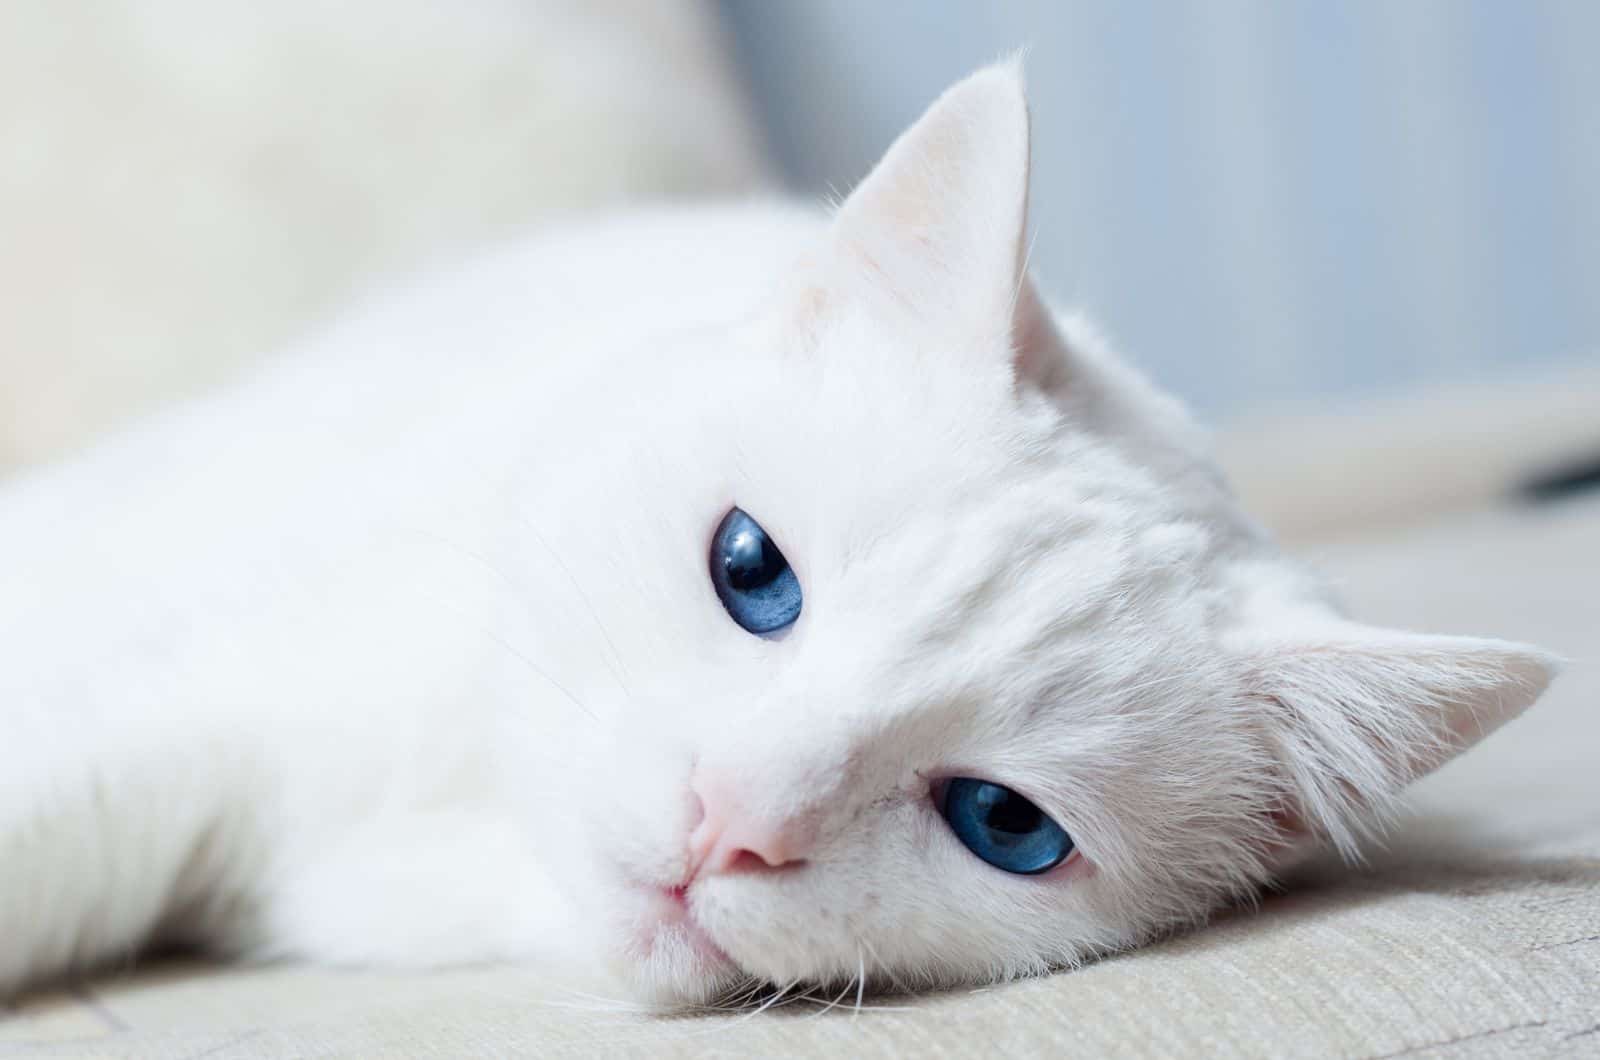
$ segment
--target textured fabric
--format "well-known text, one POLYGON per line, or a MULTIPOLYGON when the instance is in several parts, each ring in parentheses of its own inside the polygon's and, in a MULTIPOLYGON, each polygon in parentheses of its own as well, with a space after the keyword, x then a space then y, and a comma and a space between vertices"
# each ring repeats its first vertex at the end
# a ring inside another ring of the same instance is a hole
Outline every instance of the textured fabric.
POLYGON ((858 1055, 918 1058, 975 1055, 1136 1055, 1410 1057, 1600 1055, 1600 570, 1600 498, 1547 508, 1481 513, 1425 528, 1327 548, 1319 559, 1341 579, 1358 613, 1367 618, 1449 632, 1492 634, 1534 641, 1576 660, 1541 704, 1481 747, 1416 787, 1412 813, 1360 870, 1321 860, 1301 871, 1286 892, 1189 935, 1049 979, 919 998, 872 997, 858 1014, 850 997, 829 1012, 814 1004, 790 1005, 760 1014, 648 1018, 603 999, 575 995, 533 972, 501 969, 377 976, 316 969, 167 967, 111 978, 26 1002, 0 1025, 0 1056, 269 1058, 273 1057, 858 1055))

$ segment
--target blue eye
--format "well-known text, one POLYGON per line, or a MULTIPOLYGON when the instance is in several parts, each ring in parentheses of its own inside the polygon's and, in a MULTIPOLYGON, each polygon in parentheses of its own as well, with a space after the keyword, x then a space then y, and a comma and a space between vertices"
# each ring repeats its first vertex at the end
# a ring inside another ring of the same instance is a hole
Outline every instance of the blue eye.
POLYGON ((710 575, 719 599, 734 621, 747 631, 759 635, 775 633, 793 624, 802 610, 802 592, 797 578, 788 562, 760 525, 741 509, 733 508, 724 518, 714 534, 710 558, 710 575))
POLYGON ((953 778, 947 782, 943 793, 942 814, 959 840, 982 860, 1004 871, 1017 874, 1035 874, 1044 872, 1065 860, 1074 848, 1073 841, 1061 827, 1027 799, 1003 786, 972 778, 953 778))

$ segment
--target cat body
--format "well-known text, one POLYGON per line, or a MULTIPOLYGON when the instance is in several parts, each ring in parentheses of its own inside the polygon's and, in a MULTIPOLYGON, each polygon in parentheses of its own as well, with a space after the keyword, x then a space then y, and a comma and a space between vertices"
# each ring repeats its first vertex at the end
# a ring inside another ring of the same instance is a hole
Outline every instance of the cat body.
MULTIPOLYGON (((484 850, 450 850, 468 832, 508 827, 511 805, 496 753, 503 727, 527 725, 549 741, 539 755, 598 723, 573 701, 590 679, 613 683, 620 664, 586 608, 600 588, 577 583, 539 538, 563 532, 560 493, 584 488, 574 457, 598 442, 614 460, 646 459, 619 430, 653 394, 595 399, 620 375, 641 379, 694 351, 645 344, 722 321, 737 292, 775 283, 818 219, 764 206, 630 217, 510 248, 460 272, 379 301, 244 384, 178 410, 78 459, 8 485, 0 536, 14 562, 0 609, 10 648, 3 668, 5 857, 0 909, 40 934, 46 952, 0 951, 0 982, 142 944, 154 924, 228 949, 297 952, 256 894, 269 877, 289 885, 364 830, 394 828, 375 842, 395 883, 430 873, 442 891, 504 887, 510 908, 466 893, 456 917, 483 916, 483 930, 469 940, 462 923, 443 922, 429 946, 397 938, 417 922, 409 902, 377 934, 398 960, 479 959, 533 948, 509 920, 537 890, 508 878, 497 835, 484 850), (581 481, 547 486, 549 503, 514 495, 530 463, 581 481), (520 571, 493 559, 506 535, 525 535, 539 553, 520 571), (209 896, 226 893, 241 906, 215 911, 226 938, 211 934, 209 896), (541 643, 539 662, 518 657, 530 635, 541 643), (87 909, 110 909, 103 924, 84 925, 87 909), (710 238, 719 252, 688 260, 710 238), (411 815, 443 814, 435 830, 411 815)), ((351 882, 345 916, 376 914, 381 881, 351 882)), ((637 496, 641 524, 660 502, 637 496)), ((350 960, 380 957, 351 942, 350 960)))
POLYGON ((1048 312, 1023 271, 1028 131, 1019 71, 1005 64, 952 88, 835 214, 775 202, 664 210, 557 228, 375 301, 235 387, 175 409, 74 460, 16 478, 0 490, 0 961, 0 994, 171 941, 245 957, 417 966, 510 959, 620 976, 648 1000, 702 1002, 748 982, 916 985, 993 980, 1066 966, 1188 923, 1261 885, 1310 837, 1352 850, 1405 785, 1529 704, 1549 679, 1549 658, 1514 644, 1375 631, 1342 618, 1317 580, 1286 560, 1235 505, 1183 410, 1110 355, 1084 321, 1048 312), (1019 792, 1071 838, 1063 860, 1036 874, 986 865, 947 825, 951 780, 970 776, 1019 792), (733 508, 749 513, 781 547, 805 605, 779 637, 742 630, 714 585, 718 525, 733 508))

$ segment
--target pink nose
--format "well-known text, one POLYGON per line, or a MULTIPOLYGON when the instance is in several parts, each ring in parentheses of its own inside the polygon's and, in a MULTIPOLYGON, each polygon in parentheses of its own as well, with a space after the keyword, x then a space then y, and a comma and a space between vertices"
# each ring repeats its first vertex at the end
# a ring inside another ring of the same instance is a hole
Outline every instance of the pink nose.
POLYGON ((725 875, 793 868, 803 864, 815 841, 815 829, 809 815, 771 816, 754 813, 731 778, 716 772, 698 771, 691 785, 701 804, 702 817, 689 836, 690 863, 696 875, 725 875))

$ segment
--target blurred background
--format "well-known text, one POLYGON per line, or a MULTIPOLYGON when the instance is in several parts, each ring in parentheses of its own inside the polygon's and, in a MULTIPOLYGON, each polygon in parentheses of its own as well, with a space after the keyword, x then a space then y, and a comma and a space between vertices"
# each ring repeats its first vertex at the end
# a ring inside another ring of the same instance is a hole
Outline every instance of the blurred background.
POLYGON ((1123 345, 1213 420, 1296 399, 1355 396, 1437 380, 1487 378, 1596 355, 1600 339, 1600 5, 1590 0, 1422 0, 1347 2, 1240 0, 1017 0, 1003 4, 830 0, 769 4, 725 0, 722 6, 776 157, 797 187, 813 192, 847 188, 927 102, 960 73, 1026 43, 1034 138, 1034 263, 1051 289, 1093 308, 1123 345))
POLYGON ((216 383, 387 278, 560 214, 644 199, 789 190, 817 198, 845 192, 943 87, 980 64, 1025 45, 1035 122, 1034 263, 1047 291, 1094 312, 1125 353, 1221 427, 1220 449, 1245 494, 1282 530, 1312 535, 1358 520, 1411 518, 1585 464, 1600 448, 1600 5, 1589 0, 1359 0, 1340 4, 1233 0, 1019 0, 989 3, 712 0, 362 0, 100 0, 0 0, 0 472, 61 454, 148 407, 216 383))

